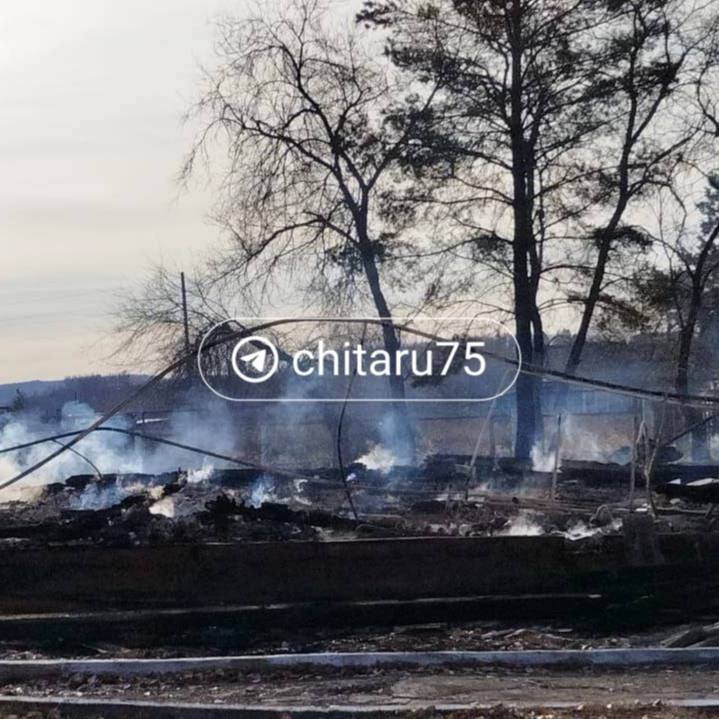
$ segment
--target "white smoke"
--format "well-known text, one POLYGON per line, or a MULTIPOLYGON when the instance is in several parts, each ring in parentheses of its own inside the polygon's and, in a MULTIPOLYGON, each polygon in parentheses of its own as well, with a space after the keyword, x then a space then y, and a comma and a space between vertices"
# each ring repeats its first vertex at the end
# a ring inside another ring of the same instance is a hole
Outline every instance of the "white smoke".
POLYGON ((190 483, 203 483, 208 481, 214 472, 214 465, 208 462, 204 462, 202 468, 190 470, 187 473, 187 481, 190 483))
MULTIPOLYGON (((562 458, 570 458, 586 461, 609 462, 612 452, 597 433, 581 427, 577 418, 572 415, 563 418, 561 430, 561 448, 559 456, 560 466, 562 458)), ((531 452, 532 470, 539 472, 554 472, 555 458, 554 450, 546 451, 541 443, 536 443, 531 452)), ((557 438, 553 433, 550 437, 553 445, 557 438)), ((556 424, 552 431, 556 433, 556 424)))
MULTIPOLYGON (((561 532, 556 532, 573 542, 595 536, 619 531, 622 526, 622 518, 616 518, 607 525, 601 527, 588 524, 585 520, 578 519, 568 524, 566 530, 561 532)), ((522 511, 510 518, 507 523, 497 534, 503 536, 537 536, 545 534, 545 530, 532 513, 522 511)))
POLYGON ((275 489, 274 482, 270 479, 263 476, 258 479, 253 485, 250 491, 247 501, 248 505, 254 508, 260 508, 266 502, 271 502, 276 499, 274 491, 275 489))
MULTIPOLYGON (((63 405, 59 421, 51 424, 43 423, 32 417, 10 418, 0 429, 0 448, 21 444, 46 436, 83 429, 96 418, 95 412, 86 404, 79 402, 70 402, 63 405)), ((79 452, 86 456, 96 465, 100 472, 115 472, 119 466, 123 472, 143 472, 143 456, 128 446, 127 438, 119 433, 105 432, 96 432, 85 438, 74 447, 79 452)), ((22 487, 40 486, 60 481, 77 474, 96 474, 95 469, 76 453, 67 451, 22 481, 22 487)), ((22 450, 0 455, 0 481, 9 479, 57 449, 59 445, 55 442, 48 442, 22 450)), ((117 420, 113 426, 127 428, 121 420, 117 420)), ((0 499, 6 501, 9 495, 2 493, 0 499)), ((59 442, 68 442, 72 437, 68 437, 59 442)))
POLYGON ((393 451, 381 444, 375 444, 363 455, 357 458, 356 462, 364 464, 367 469, 378 471, 385 474, 391 471, 393 467, 399 464, 398 458, 393 451))
MULTIPOLYGON (((133 439, 119 432, 95 431, 72 447, 77 452, 66 451, 18 483, 0 492, 0 502, 35 499, 47 484, 64 481, 74 475, 97 475, 96 467, 100 474, 156 474, 184 467, 189 469, 188 478, 196 482, 208 479, 216 465, 227 466, 222 462, 209 463, 198 454, 141 439, 133 439)), ((233 454, 236 436, 224 403, 218 402, 211 406, 202 407, 200 412, 177 412, 167 424, 167 434, 175 441, 197 447, 233 454)), ((56 422, 45 422, 31 414, 9 415, 0 428, 0 449, 34 441, 47 436, 82 430, 98 418, 98 414, 87 404, 74 401, 64 405, 56 422)), ((73 437, 68 437, 54 442, 48 442, 0 455, 0 482, 8 480, 47 456, 73 437)), ((120 485, 91 485, 83 500, 88 508, 99 508, 119 501, 133 491, 120 485)), ((106 426, 149 433, 158 433, 157 427, 147 427, 148 419, 137 427, 129 416, 119 416, 112 419, 106 426)))
POLYGON ((175 501, 172 497, 166 497, 159 500, 149 507, 149 511, 151 514, 163 516, 169 518, 174 518, 176 514, 175 501))
POLYGON ((106 485, 94 484, 89 484, 82 492, 72 496, 69 503, 70 508, 82 510, 96 510, 103 509, 118 503, 130 494, 117 480, 111 484, 106 485))
POLYGON ((531 450, 532 470, 536 472, 551 472, 554 470, 555 460, 554 452, 545 452, 541 444, 537 442, 531 450))
POLYGON ((531 514, 526 512, 519 512, 518 514, 510 518, 507 523, 498 533, 500 536, 536 536, 544 534, 544 530, 541 525, 537 522, 531 514))
POLYGON ((574 541, 583 539, 602 534, 619 531, 622 527, 622 522, 621 518, 615 518, 607 525, 602 527, 589 525, 584 520, 578 520, 569 525, 563 534, 570 540, 574 541))

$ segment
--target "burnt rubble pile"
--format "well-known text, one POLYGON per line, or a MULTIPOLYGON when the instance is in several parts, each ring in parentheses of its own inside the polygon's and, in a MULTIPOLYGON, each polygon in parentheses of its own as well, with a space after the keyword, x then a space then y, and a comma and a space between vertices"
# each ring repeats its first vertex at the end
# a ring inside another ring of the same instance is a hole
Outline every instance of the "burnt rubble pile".
MULTIPOLYGON (((621 530, 621 506, 626 503, 630 469, 626 464, 566 460, 561 464, 557 496, 550 500, 552 473, 535 471, 529 463, 503 458, 435 454, 428 456, 421 465, 371 469, 360 462, 351 463, 343 473, 337 468, 304 469, 212 468, 190 471, 178 470, 156 474, 82 474, 43 487, 32 500, 0 504, 0 541, 23 545, 85 543, 121 546, 162 543, 310 540, 345 538, 413 536, 474 536, 560 533, 572 541, 621 530)), ((719 481, 706 476, 719 476, 719 467, 675 463, 678 453, 669 452, 655 468, 655 488, 663 505, 719 502, 719 481)))
MULTIPOLYGON (((158 474, 136 474, 74 475, 64 482, 47 485, 31 500, 0 505, 0 541, 23 545, 83 543, 123 546, 142 544, 229 541, 274 541, 279 540, 446 535, 457 536, 478 536, 513 531, 515 519, 527 507, 526 503, 506 495, 493 501, 463 495, 469 476, 454 465, 451 458, 436 458, 420 467, 399 467, 385 473, 356 464, 349 466, 346 486, 337 469, 318 469, 272 474, 254 469, 223 469, 189 472, 180 470, 158 474), (356 518, 349 508, 348 491, 359 514, 356 518)), ((572 521, 566 513, 544 512, 532 519, 533 533, 565 531, 572 521)), ((592 513, 587 511, 580 519, 588 521, 592 513)))

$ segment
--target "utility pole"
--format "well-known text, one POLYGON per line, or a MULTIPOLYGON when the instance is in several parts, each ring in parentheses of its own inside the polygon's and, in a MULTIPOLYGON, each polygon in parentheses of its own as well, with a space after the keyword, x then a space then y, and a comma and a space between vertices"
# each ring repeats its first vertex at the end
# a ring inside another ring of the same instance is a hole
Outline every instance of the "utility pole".
POLYGON ((183 319, 185 346, 185 351, 187 356, 186 363, 186 374, 188 382, 191 380, 192 374, 193 359, 191 355, 189 328, 185 274, 182 272, 180 273, 181 285, 183 319))

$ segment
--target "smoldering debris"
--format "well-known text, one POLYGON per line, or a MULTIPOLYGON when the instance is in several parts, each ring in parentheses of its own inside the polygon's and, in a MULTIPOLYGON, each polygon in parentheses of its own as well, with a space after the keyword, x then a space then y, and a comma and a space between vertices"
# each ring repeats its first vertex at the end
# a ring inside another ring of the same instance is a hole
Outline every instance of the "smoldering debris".
MULTIPOLYGON (((187 541, 245 541, 397 536, 519 536, 558 535, 572 541, 590 540, 621 531, 632 467, 623 456, 604 457, 596 446, 590 447, 589 460, 561 458, 550 448, 536 448, 530 461, 507 457, 433 453, 412 464, 391 442, 370 444, 343 471, 335 466, 304 467, 252 465, 245 461, 212 463, 207 454, 199 467, 166 471, 188 460, 180 445, 158 447, 123 436, 97 432, 86 437, 80 446, 84 455, 68 453, 23 484, 0 496, 0 539, 17 542, 82 542, 124 544, 187 541), (619 514, 596 512, 599 505, 617 505, 619 514), (350 511, 348 493, 358 513, 355 518, 350 511)), ((654 472, 655 488, 671 502, 716 502, 716 483, 706 483, 704 477, 719 476, 719 467, 681 464, 681 454, 670 446, 659 452, 654 472)), ((0 456, 13 472, 33 464, 42 451, 30 440, 39 430, 27 418, 23 423, 12 421, 0 428, 0 442, 31 443, 19 452, 0 456)), ((220 439, 232 447, 231 439, 183 418, 172 422, 181 439, 195 444, 194 456, 205 453, 196 446, 203 441, 214 448, 220 439)), ((65 406, 56 429, 71 431, 87 425, 96 415, 88 408, 75 402, 65 406)), ((567 440, 574 444, 585 440, 567 423, 567 440)))
MULTIPOLYGON (((153 473, 147 472, 107 473, 99 477, 90 473, 76 474, 36 489, 29 501, 6 501, 0 508, 0 539, 27 542, 81 542, 127 545, 162 542, 243 541, 411 536, 532 536, 552 533, 576 541, 621 531, 621 519, 594 512, 606 499, 601 493, 594 497, 586 486, 579 496, 572 496, 573 484, 568 481, 568 492, 557 503, 546 498, 547 476, 514 459, 433 454, 418 465, 399 465, 392 462, 353 462, 349 467, 349 487, 360 518, 351 518, 341 472, 332 467, 274 471, 269 468, 213 467, 207 463, 195 469, 153 473), (475 472, 467 471, 473 459, 475 472)), ((624 498, 615 483, 609 483, 617 501, 624 498)), ((373 459, 389 457, 373 450, 373 459)), ((576 473, 578 464, 568 465, 576 473)))
MULTIPOLYGON (((556 502, 547 495, 551 475, 537 471, 530 464, 507 458, 431 454, 416 466, 355 461, 349 467, 349 488, 360 518, 351 517, 341 471, 333 467, 275 470, 271 468, 215 467, 206 462, 200 468, 154 473, 78 474, 44 486, 28 501, 10 501, 0 506, 0 538, 29 542, 86 542, 130 545, 155 542, 198 541, 245 541, 414 536, 524 536, 557 535, 571 541, 591 540, 622 531, 622 517, 626 510, 626 488, 611 473, 627 471, 623 465, 567 461, 561 465, 563 479, 556 502), (595 479, 602 468, 613 478, 601 485, 595 479)), ((676 520, 669 528, 684 526, 676 520)), ((374 451, 373 458, 387 456, 374 451)), ((641 501, 633 508, 642 512, 641 501)), ((678 464, 665 471, 676 472, 678 464)))
MULTIPOLYGON (((541 524, 529 520, 525 510, 532 498, 480 497, 463 500, 449 498, 446 485, 448 477, 464 484, 464 474, 450 472, 448 463, 436 456, 422 466, 393 468, 392 485, 387 489, 387 474, 355 462, 352 494, 361 514, 358 520, 350 516, 337 469, 327 468, 303 470, 295 480, 285 472, 275 475, 251 469, 208 468, 157 473, 106 474, 99 478, 89 474, 72 475, 63 482, 49 483, 33 501, 11 501, 0 505, 0 539, 30 544, 78 542, 127 546, 159 542, 248 541, 364 537, 526 535, 566 532, 570 516, 564 511, 541 511, 541 524)), ((577 521, 591 521, 588 508, 575 517, 577 521)))

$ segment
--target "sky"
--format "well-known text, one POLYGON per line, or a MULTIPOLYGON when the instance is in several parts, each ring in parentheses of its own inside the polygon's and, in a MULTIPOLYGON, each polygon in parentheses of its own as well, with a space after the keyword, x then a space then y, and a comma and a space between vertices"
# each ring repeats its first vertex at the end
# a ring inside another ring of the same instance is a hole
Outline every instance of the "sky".
POLYGON ((213 21, 222 12, 242 13, 243 0, 4 0, 0 6, 0 86, 3 100, 0 121, 0 329, 4 349, 0 354, 0 383, 127 369, 112 357, 112 313, 120 294, 140 281, 151 265, 160 262, 183 268, 216 240, 217 230, 206 219, 212 203, 208 189, 200 184, 184 191, 174 182, 193 135, 181 118, 199 94, 202 65, 212 61, 213 21))
MULTIPOLYGON (((118 343, 111 330, 120 296, 140 284, 148 271, 158 263, 190 272, 205 250, 217 244, 219 230, 206 219, 213 206, 212 192, 200 182, 183 191, 175 179, 192 141, 193 129, 182 124, 182 116, 200 95, 202 66, 213 64, 214 20, 222 14, 245 14, 249 0, 0 0, 0 87, 3 104, 0 114, 0 339, 0 384, 35 379, 56 379, 75 374, 149 369, 129 366, 112 352, 118 343)), ((352 19, 346 0, 332 2, 338 21, 352 19)))

